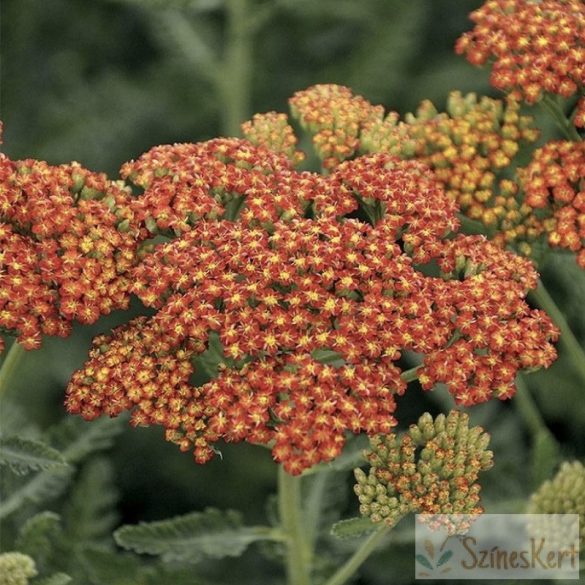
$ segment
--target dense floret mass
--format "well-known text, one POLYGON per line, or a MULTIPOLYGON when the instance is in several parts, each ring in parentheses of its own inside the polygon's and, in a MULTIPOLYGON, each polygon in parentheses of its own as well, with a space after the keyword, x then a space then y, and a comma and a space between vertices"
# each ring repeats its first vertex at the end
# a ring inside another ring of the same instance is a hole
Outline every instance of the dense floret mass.
POLYGON ((0 330, 17 335, 19 343, 29 350, 40 346, 42 334, 66 336, 69 332, 72 320, 90 324, 114 309, 127 307, 129 300, 129 282, 126 271, 135 263, 137 244, 132 230, 133 214, 129 204, 129 193, 121 183, 109 181, 103 174, 92 173, 76 163, 57 166, 34 160, 12 161, 2 155, 0 159, 0 330))
POLYGON ((146 252, 131 273, 132 292, 157 312, 96 339, 88 363, 75 374, 68 388, 67 409, 88 418, 132 410, 133 424, 162 424, 167 430, 167 438, 186 450, 193 449, 197 462, 208 461, 218 440, 268 444, 276 460, 295 474, 321 461, 329 461, 340 453, 347 433, 387 434, 394 425, 395 399, 406 391, 406 381, 398 361, 407 350, 425 356, 418 373, 425 389, 437 382, 447 382, 458 402, 469 404, 511 396, 513 378, 518 368, 548 366, 554 357, 555 328, 543 313, 530 310, 523 298, 537 280, 530 263, 507 253, 480 238, 445 238, 457 228, 456 204, 444 194, 420 162, 406 162, 384 153, 340 163, 328 176, 293 171, 279 158, 270 157, 261 172, 263 151, 244 142, 229 141, 228 145, 245 154, 246 164, 233 163, 234 157, 200 171, 200 156, 226 144, 215 141, 204 145, 171 147, 138 162, 147 191, 160 180, 152 175, 153 161, 166 157, 163 168, 190 184, 198 183, 199 173, 217 172, 219 180, 237 170, 245 182, 249 177, 268 178, 272 187, 252 192, 242 188, 239 209, 226 221, 201 217, 184 229, 178 238, 146 252), (216 376, 200 381, 211 357, 216 376), (275 209, 275 199, 282 214, 259 216, 264 210, 275 209), (434 263, 439 275, 429 276, 426 269, 434 263))
POLYGON ((585 142, 555 141, 546 144, 535 151, 528 166, 518 171, 520 182, 526 195, 526 204, 541 215, 540 224, 551 246, 567 249, 577 254, 577 263, 585 269, 585 142))
MULTIPOLYGON (((469 16, 476 26, 473 30, 464 34, 457 42, 456 51, 467 56, 468 61, 475 65, 482 65, 489 61, 492 65, 490 81, 495 88, 508 92, 517 99, 531 104, 540 100, 544 94, 551 94, 565 98, 582 95, 585 84, 585 4, 580 0, 489 0, 469 16)), ((583 127, 583 98, 581 96, 575 123, 583 127)))

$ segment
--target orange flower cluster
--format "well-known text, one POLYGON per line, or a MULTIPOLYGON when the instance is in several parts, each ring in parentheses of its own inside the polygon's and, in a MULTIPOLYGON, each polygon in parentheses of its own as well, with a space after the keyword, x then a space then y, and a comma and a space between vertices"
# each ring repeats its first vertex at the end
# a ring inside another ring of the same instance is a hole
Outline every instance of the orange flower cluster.
MULTIPOLYGON (((158 309, 153 317, 139 319, 107 336, 96 338, 89 362, 74 375, 67 391, 67 408, 87 418, 133 409, 133 424, 162 424, 167 430, 167 438, 185 450, 193 448, 198 463, 213 457, 213 444, 220 440, 269 444, 277 461, 293 474, 340 454, 346 432, 386 433, 394 425, 395 397, 407 388, 396 363, 406 349, 427 356, 419 374, 426 389, 436 381, 449 383, 458 401, 470 404, 511 394, 501 390, 508 374, 522 367, 547 366, 555 355, 550 342, 557 335, 549 319, 540 311, 531 312, 523 299, 537 277, 528 262, 500 250, 480 238, 443 239, 457 224, 454 203, 425 175, 423 166, 381 154, 344 163, 327 177, 272 167, 270 188, 251 191, 250 184, 241 190, 240 222, 197 220, 179 239, 160 245, 132 271, 132 291, 148 306, 158 309), (218 357, 219 375, 199 387, 192 387, 190 378, 210 352, 218 357), (440 266, 442 276, 426 276, 419 264, 434 261, 440 266), (452 349, 467 346, 470 354, 460 363, 453 363, 452 349), (267 209, 283 210, 266 221, 257 215, 267 209), (363 213, 372 225, 344 216, 363 213)), ((170 147, 140 161, 140 172, 153 178, 146 192, 158 182, 152 160, 163 160, 160 167, 190 184, 197 184, 203 154, 221 143, 170 147)), ((236 152, 246 152, 246 177, 255 177, 267 164, 264 149, 230 141, 236 152)), ((222 189, 225 174, 244 167, 230 161, 213 166, 222 189)))
POLYGON ((556 352, 549 340, 558 340, 559 332, 543 311, 530 309, 524 300, 527 290, 537 287, 537 276, 529 260, 508 253, 480 236, 461 236, 447 242, 437 262, 446 281, 437 281, 433 298, 438 306, 441 299, 447 299, 444 307, 450 314, 453 330, 448 344, 430 352, 425 358, 418 378, 424 389, 430 389, 438 382, 446 383, 457 403, 467 406, 483 402, 491 398, 505 399, 514 395, 516 374, 523 369, 547 367, 556 359, 556 352))
POLYGON ((577 254, 577 263, 585 269, 585 142, 558 141, 548 143, 534 152, 532 159, 527 167, 518 170, 520 182, 525 192, 525 203, 535 210, 546 210, 546 217, 542 221, 543 229, 547 234, 549 244, 556 247, 566 248, 577 254))
MULTIPOLYGON (((585 4, 580 0, 488 0, 481 8, 473 12, 470 17, 476 25, 473 30, 461 36, 456 45, 457 53, 466 55, 468 61, 475 65, 482 65, 489 60, 493 61, 490 81, 495 88, 510 92, 517 99, 532 104, 538 102, 544 93, 554 94, 567 98, 581 94, 585 88, 585 4)), ((574 119, 577 125, 583 126, 584 118, 585 100, 581 98, 578 116, 574 119)))
POLYGON ((505 102, 485 97, 478 100, 475 94, 463 96, 458 92, 451 92, 447 104, 447 112, 439 113, 430 101, 424 101, 414 115, 407 115, 404 122, 399 122, 396 114, 392 112, 383 120, 370 123, 361 134, 362 150, 366 152, 389 152, 406 159, 415 158, 429 165, 451 198, 458 202, 463 213, 472 219, 479 221, 495 232, 495 239, 502 245, 519 241, 521 251, 530 254, 530 244, 540 233, 538 219, 531 214, 531 209, 519 199, 517 185, 508 179, 497 180, 504 169, 510 166, 521 141, 532 142, 538 137, 531 118, 519 115, 519 104, 509 97, 505 102))
POLYGON ((42 334, 65 336, 69 333, 72 320, 90 324, 114 309, 126 307, 129 300, 129 282, 125 274, 134 263, 136 250, 135 237, 129 232, 132 219, 127 190, 120 184, 108 181, 104 175, 89 172, 76 163, 54 167, 36 160, 12 161, 1 155, 0 162, 0 331, 18 335, 18 342, 29 350, 39 347, 42 334))
POLYGON ((288 119, 285 113, 269 112, 262 114, 255 114, 251 120, 243 123, 241 127, 243 136, 256 146, 263 146, 274 152, 280 153, 286 156, 295 167, 304 160, 305 156, 303 152, 296 150, 298 140, 292 128, 288 123, 288 119))
POLYGON ((348 87, 331 84, 323 84, 314 86, 296 93, 289 100, 292 116, 300 121, 303 128, 313 135, 313 143, 325 169, 332 169, 341 162, 351 157, 358 151, 360 145, 359 134, 364 125, 371 121, 380 119, 383 115, 383 106, 374 106, 360 95, 354 95, 348 87))
POLYGON ((254 220, 267 222, 279 219, 285 211, 293 215, 303 213, 295 187, 279 192, 275 191, 274 174, 290 171, 291 163, 283 156, 260 146, 256 147, 245 140, 222 138, 200 143, 157 146, 141 156, 138 160, 125 163, 120 170, 122 176, 144 190, 143 194, 133 202, 133 209, 137 222, 142 226, 144 239, 151 233, 163 232, 172 235, 179 235, 188 231, 202 219, 235 219, 238 215, 242 221, 254 220), (240 208, 245 198, 248 212, 240 214, 240 208))

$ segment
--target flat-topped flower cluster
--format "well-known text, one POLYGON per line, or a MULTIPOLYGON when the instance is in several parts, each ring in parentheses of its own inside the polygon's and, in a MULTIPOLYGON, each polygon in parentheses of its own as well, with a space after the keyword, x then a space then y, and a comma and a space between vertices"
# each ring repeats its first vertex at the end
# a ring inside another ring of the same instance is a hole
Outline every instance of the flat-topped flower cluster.
POLYGON ((88 419, 131 411, 133 425, 164 425, 167 439, 194 453, 198 463, 211 459, 216 441, 247 441, 271 446, 275 459, 294 475, 319 462, 331 460, 341 452, 347 433, 387 434, 395 424, 396 400, 408 387, 401 360, 407 351, 423 360, 416 373, 425 390, 445 382, 458 403, 467 405, 512 395, 517 370, 547 366, 555 359, 556 329, 544 313, 530 308, 523 298, 538 278, 529 261, 505 252, 482 237, 457 235, 457 207, 421 163, 383 154, 360 157, 336 166, 328 175, 296 171, 287 156, 239 139, 218 139, 203 143, 156 147, 137 160, 123 165, 122 175, 144 191, 136 196, 121 182, 113 182, 75 166, 55 167, 40 163, 3 161, 7 171, 2 182, 4 236, 10 244, 3 253, 2 310, 4 328, 26 335, 20 324, 35 316, 36 331, 52 334, 51 318, 63 324, 63 335, 74 318, 87 323, 116 307, 125 306, 131 293, 156 312, 151 317, 140 317, 96 339, 87 364, 74 374, 67 391, 67 409, 88 419), (201 357, 213 347, 219 352, 217 376, 196 387, 192 382, 201 357), (35 286, 47 296, 47 317, 36 308, 41 297, 35 286), (23 266, 17 261, 30 249, 35 251, 23 266))
POLYGON ((579 97, 573 120, 576 126, 585 128, 585 99, 582 95, 585 84, 585 4, 580 0, 489 0, 469 16, 475 24, 474 29, 462 35, 457 43, 456 52, 465 55, 470 63, 479 66, 489 61, 492 65, 490 83, 498 89, 508 92, 516 99, 532 104, 537 102, 546 94, 568 98, 579 97))

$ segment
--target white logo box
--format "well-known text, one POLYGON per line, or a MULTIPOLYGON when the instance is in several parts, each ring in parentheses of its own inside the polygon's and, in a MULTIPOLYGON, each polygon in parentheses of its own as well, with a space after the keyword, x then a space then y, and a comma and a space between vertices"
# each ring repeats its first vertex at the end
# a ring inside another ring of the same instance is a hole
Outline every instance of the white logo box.
POLYGON ((415 576, 417 580, 446 580, 461 579, 468 580, 491 579, 497 580, 522 579, 536 580, 540 579, 579 580, 579 516, 575 514, 484 514, 475 516, 463 515, 422 515, 418 514, 415 523, 415 576))

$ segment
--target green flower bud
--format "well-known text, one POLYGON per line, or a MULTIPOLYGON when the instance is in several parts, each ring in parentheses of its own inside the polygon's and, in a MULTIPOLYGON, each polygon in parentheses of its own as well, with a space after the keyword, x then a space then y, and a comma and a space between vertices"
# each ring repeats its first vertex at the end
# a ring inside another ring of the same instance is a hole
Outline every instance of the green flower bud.
POLYGON ((100 191, 91 187, 83 186, 80 193, 80 199, 85 200, 100 199, 104 194, 100 191))
POLYGON ((37 575, 37 572, 34 560, 30 556, 17 552, 7 552, 0 555, 0 585, 28 585, 29 579, 37 575))
POLYGON ((355 469, 356 485, 355 490, 361 504, 360 511, 374 522, 384 522, 392 527, 404 515, 413 512, 433 514, 447 513, 478 514, 482 509, 478 506, 480 486, 476 483, 479 472, 490 468, 492 464, 492 453, 486 449, 489 438, 480 427, 469 429, 469 419, 466 414, 453 410, 447 417, 441 414, 434 419, 427 413, 423 414, 416 425, 412 425, 408 432, 399 437, 394 434, 371 437, 370 448, 364 455, 371 465, 367 475, 362 469, 355 469), (369 501, 364 507, 366 497, 369 501))
POLYGON ((557 474, 552 480, 546 480, 531 497, 528 507, 527 512, 533 514, 579 514, 579 519, 581 548, 585 547, 585 467, 581 462, 575 461, 573 462, 564 462, 557 474))

